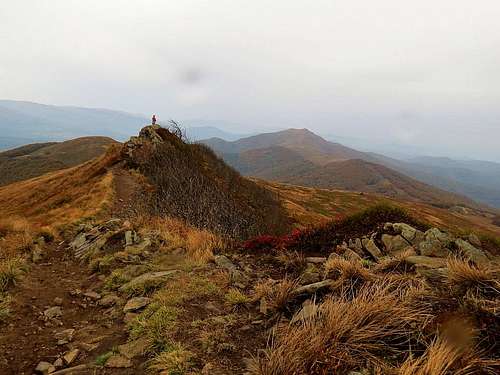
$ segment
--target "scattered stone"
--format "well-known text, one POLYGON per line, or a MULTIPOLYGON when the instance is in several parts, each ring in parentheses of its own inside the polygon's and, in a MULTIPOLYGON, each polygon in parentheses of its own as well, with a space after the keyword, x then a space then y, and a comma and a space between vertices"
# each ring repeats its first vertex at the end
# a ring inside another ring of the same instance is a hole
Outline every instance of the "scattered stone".
POLYGON ((50 363, 42 361, 41 363, 40 361, 35 369, 35 371, 41 374, 50 374, 56 371, 56 368, 50 363))
POLYGON ((125 247, 126 251, 134 254, 138 254, 142 253, 153 244, 150 238, 144 238, 139 244, 128 246, 125 247))
POLYGON ((446 233, 442 232, 436 228, 430 228, 425 234, 425 240, 419 244, 418 249, 421 255, 428 256, 440 257, 445 258, 449 255, 449 251, 448 247, 452 240, 452 237, 446 233))
POLYGON ((306 262, 314 264, 320 264, 325 262, 326 260, 326 258, 324 257, 307 257, 305 258, 306 262))
POLYGON ((80 352, 80 350, 78 349, 73 349, 65 354, 63 357, 64 360, 67 365, 69 365, 75 361, 78 356, 80 352))
POLYGON ((121 300, 117 295, 113 294, 109 294, 101 298, 99 302, 100 307, 101 306, 104 307, 109 307, 114 306, 114 305, 119 303, 121 300))
POLYGON ((89 291, 83 294, 83 296, 88 298, 92 300, 99 300, 101 297, 102 296, 98 293, 94 291, 89 291))
POLYGON ((64 366, 64 362, 62 358, 58 358, 54 363, 55 364, 53 364, 56 369, 63 368, 64 366))
POLYGON ((410 246, 411 244, 400 235, 393 236, 385 234, 383 234, 381 240, 384 245, 386 252, 392 255, 396 255, 400 253, 410 246))
POLYGON ((129 359, 133 359, 142 355, 146 352, 150 345, 150 343, 147 338, 143 337, 143 338, 138 339, 119 346, 118 350, 120 354, 129 359))
POLYGON ((91 352, 98 348, 99 344, 97 343, 91 343, 79 342, 74 344, 76 346, 82 350, 87 352, 91 352))
POLYGON ((125 232, 125 246, 129 246, 133 245, 134 241, 133 240, 133 236, 132 231, 129 230, 125 232))
POLYGON ((46 318, 51 319, 53 319, 62 316, 62 310, 60 306, 56 306, 46 309, 43 314, 46 318))
POLYGON ((481 264, 489 262, 488 258, 482 250, 478 249, 466 241, 458 238, 455 242, 460 252, 477 264, 481 264))
POLYGON ((446 242, 450 242, 453 238, 448 234, 444 232, 442 232, 438 229, 436 228, 432 228, 425 232, 425 238, 426 240, 437 241, 445 243, 446 242))
POLYGON ((362 243, 364 247, 376 260, 380 259, 383 255, 382 253, 375 243, 373 239, 363 239, 362 243))
POLYGON ((79 296, 83 293, 82 292, 80 289, 74 289, 76 290, 71 290, 69 293, 70 295, 74 297, 79 296))
POLYGON ((432 282, 436 282, 440 281, 444 278, 447 277, 448 272, 447 268, 431 268, 419 266, 416 267, 416 272, 427 279, 432 282))
POLYGON ((418 230, 405 223, 393 223, 392 226, 392 230, 396 233, 401 235, 402 237, 413 245, 417 245, 424 240, 425 234, 418 230))
POLYGON ((353 261, 361 261, 362 259, 362 258, 358 253, 354 251, 349 248, 347 248, 344 253, 343 256, 345 259, 353 261))
POLYGON ((231 272, 237 271, 237 268, 226 256, 222 255, 217 255, 219 256, 215 256, 214 259, 215 263, 220 267, 225 269, 231 272))
POLYGON ((151 302, 151 298, 145 297, 135 297, 128 300, 123 310, 126 313, 132 311, 140 310, 146 306, 151 302))
POLYGON ((57 306, 61 306, 63 303, 63 299, 60 297, 55 297, 54 300, 54 304, 57 306))
POLYGON ((314 264, 308 264, 307 268, 304 271, 300 276, 301 284, 311 284, 317 282, 321 280, 321 276, 317 268, 314 264))
POLYGON ((119 290, 122 292, 133 290, 138 287, 147 283, 157 283, 159 284, 166 281, 170 275, 171 275, 179 271, 177 270, 170 270, 168 271, 150 272, 139 276, 133 279, 127 283, 121 286, 119 290))
POLYGON ((74 336, 75 330, 76 329, 65 329, 65 330, 58 332, 54 335, 55 339, 58 340, 57 345, 63 345, 68 343, 72 341, 74 336))
POLYGON ((473 233, 470 233, 468 237, 468 242, 472 245, 476 247, 480 248, 482 245, 481 241, 477 235, 473 233))
POLYGON ((301 321, 305 321, 311 318, 317 314, 318 309, 316 304, 309 300, 306 300, 303 305, 302 309, 297 313, 294 316, 291 321, 291 324, 301 321))
POLYGON ((334 280, 328 279, 315 283, 307 285, 301 286, 295 289, 295 290, 291 293, 295 295, 306 294, 313 294, 322 289, 328 288, 332 285, 333 281, 334 280))
POLYGON ((110 368, 127 368, 132 367, 132 362, 127 358, 121 355, 113 355, 106 361, 105 366, 105 367, 110 368))

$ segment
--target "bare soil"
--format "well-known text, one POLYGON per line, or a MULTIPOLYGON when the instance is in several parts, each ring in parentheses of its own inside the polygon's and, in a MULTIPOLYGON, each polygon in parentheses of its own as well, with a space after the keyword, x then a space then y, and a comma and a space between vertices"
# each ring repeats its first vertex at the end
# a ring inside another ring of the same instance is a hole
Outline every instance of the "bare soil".
MULTIPOLYGON (((81 352, 72 366, 85 363, 94 364, 96 356, 108 352, 118 345, 126 342, 125 326, 120 317, 111 314, 111 310, 96 306, 96 303, 80 295, 73 295, 78 288, 83 293, 97 288, 101 282, 98 278, 90 274, 87 267, 76 262, 65 245, 49 247, 41 264, 32 264, 21 281, 11 292, 12 300, 11 319, 5 324, 0 326, 0 375, 13 375, 32 374, 39 361, 53 362, 71 348, 80 348, 81 352), (56 305, 55 298, 62 298, 62 316, 56 320, 44 321, 43 312, 48 308, 56 305), (76 332, 73 340, 69 344, 58 346, 54 333, 73 327, 76 332), (81 346, 94 347, 91 351, 83 350, 81 346)), ((91 368, 80 373, 105 374, 137 374, 137 368, 119 369, 91 368)))

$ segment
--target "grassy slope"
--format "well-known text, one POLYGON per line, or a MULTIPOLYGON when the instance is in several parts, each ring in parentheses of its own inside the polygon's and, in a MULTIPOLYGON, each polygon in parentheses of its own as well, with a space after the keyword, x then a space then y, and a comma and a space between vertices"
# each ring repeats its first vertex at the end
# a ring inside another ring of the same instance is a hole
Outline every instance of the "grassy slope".
POLYGON ((81 165, 60 171, 50 173, 31 179, 14 183, 0 188, 0 210, 5 217, 25 217, 35 226, 56 226, 70 223, 81 218, 98 214, 109 201, 112 195, 112 174, 106 170, 106 166, 115 158, 111 152, 107 154, 81 165))
POLYGON ((0 153, 0 186, 28 179, 42 175, 46 173, 78 165, 103 154, 109 145, 115 143, 113 139, 105 137, 85 137, 59 143, 48 143, 27 145, 11 150, 0 153))
POLYGON ((338 190, 320 189, 260 181, 263 185, 276 191, 284 201, 286 207, 294 219, 301 224, 310 225, 349 215, 379 203, 389 203, 405 208, 415 217, 424 220, 434 226, 445 228, 458 233, 473 231, 486 235, 500 238, 500 227, 494 224, 491 217, 471 213, 467 215, 421 203, 411 202, 388 198, 374 194, 363 194, 338 190))

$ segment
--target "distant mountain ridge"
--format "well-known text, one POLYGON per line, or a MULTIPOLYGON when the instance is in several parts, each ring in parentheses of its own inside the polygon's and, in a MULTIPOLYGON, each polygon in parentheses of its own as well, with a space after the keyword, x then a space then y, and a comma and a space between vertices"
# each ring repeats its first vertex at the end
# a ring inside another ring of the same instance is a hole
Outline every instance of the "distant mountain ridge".
POLYGON ((290 129, 283 131, 253 136, 230 142, 215 138, 202 141, 213 149, 243 174, 260 178, 306 186, 350 190, 383 194, 388 196, 446 206, 461 205, 472 207, 480 207, 472 199, 425 184, 386 166, 378 155, 361 152, 326 140, 306 129, 290 129))

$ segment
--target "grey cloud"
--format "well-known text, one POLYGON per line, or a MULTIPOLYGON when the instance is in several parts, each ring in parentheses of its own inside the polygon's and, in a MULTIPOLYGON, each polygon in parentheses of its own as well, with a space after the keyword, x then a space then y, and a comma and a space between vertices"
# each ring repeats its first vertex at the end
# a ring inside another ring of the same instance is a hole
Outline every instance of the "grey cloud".
POLYGON ((500 139, 500 47, 500 2, 493 0, 474 2, 466 0, 423 0, 418 2, 349 0, 286 1, 188 0, 177 2, 158 0, 86 0, 16 0, 0 4, 0 98, 30 100, 44 103, 102 107, 149 114, 154 112, 163 118, 219 120, 234 125, 229 130, 240 132, 270 128, 307 127, 324 134, 406 143, 435 154, 446 154, 500 160, 500 151, 495 140, 500 139))

